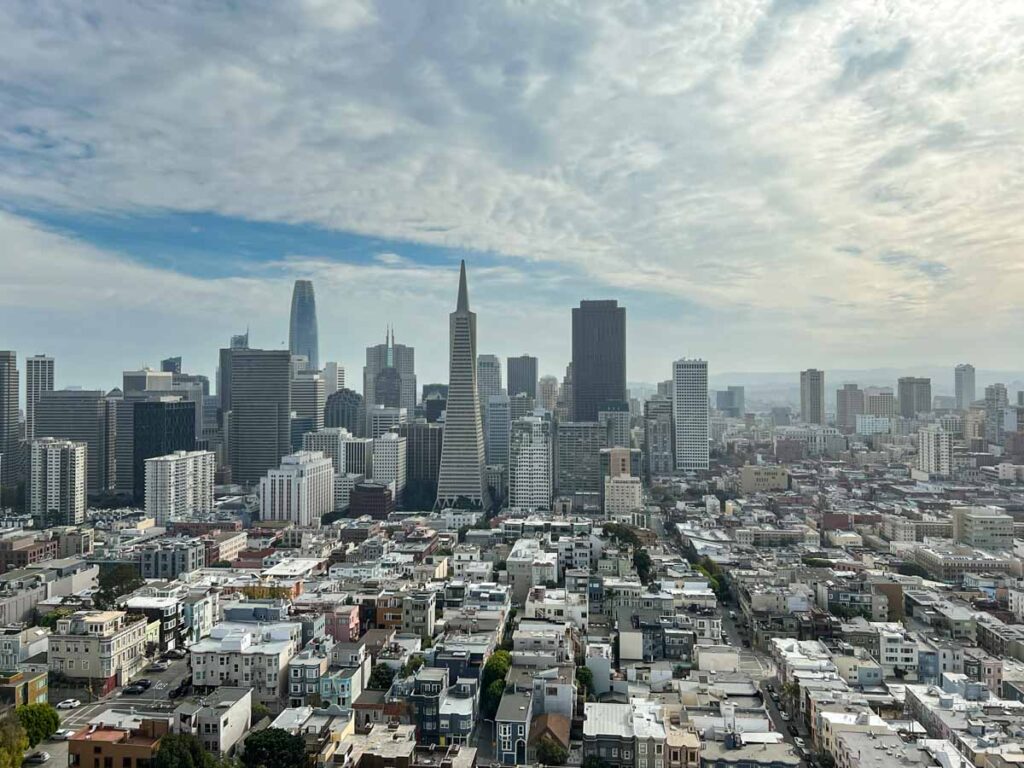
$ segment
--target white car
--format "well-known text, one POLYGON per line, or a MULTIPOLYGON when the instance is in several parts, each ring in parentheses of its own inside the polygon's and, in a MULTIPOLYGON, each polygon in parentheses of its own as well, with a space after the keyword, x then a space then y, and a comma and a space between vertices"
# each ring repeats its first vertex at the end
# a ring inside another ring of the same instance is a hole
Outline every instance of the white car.
POLYGON ((62 729, 57 731, 53 734, 52 739, 58 741, 65 741, 71 738, 77 731, 74 729, 62 729))
POLYGON ((75 709, 81 706, 81 701, 77 699, 68 699, 62 701, 56 705, 56 709, 64 710, 75 709))
POLYGON ((798 748, 803 749, 805 745, 804 741, 801 737, 797 736, 798 737, 794 737, 794 743, 798 748))

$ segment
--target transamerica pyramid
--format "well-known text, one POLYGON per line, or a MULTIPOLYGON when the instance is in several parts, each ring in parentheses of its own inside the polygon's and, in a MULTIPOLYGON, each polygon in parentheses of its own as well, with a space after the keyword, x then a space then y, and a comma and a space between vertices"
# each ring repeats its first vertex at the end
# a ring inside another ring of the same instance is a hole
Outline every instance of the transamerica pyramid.
POLYGON ((455 506, 486 509, 491 505, 485 479, 485 455, 480 402, 478 397, 476 363, 477 356, 476 315, 469 308, 465 260, 460 267, 459 287, 456 310, 450 314, 450 364, 449 385, 439 475, 436 508, 441 509, 455 506))

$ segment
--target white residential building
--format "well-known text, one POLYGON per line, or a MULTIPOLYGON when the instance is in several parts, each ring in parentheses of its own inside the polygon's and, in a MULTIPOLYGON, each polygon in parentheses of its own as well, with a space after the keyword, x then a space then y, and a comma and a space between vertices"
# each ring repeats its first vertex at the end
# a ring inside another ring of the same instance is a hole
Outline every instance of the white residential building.
POLYGON ((394 500, 400 499, 405 488, 407 475, 407 439, 393 432, 388 432, 373 440, 373 458, 371 479, 375 482, 391 486, 394 500))
POLYGON ((173 519, 192 513, 210 513, 213 509, 213 491, 216 466, 216 454, 210 451, 179 451, 163 456, 145 460, 145 507, 148 515, 156 520, 157 525, 163 526, 173 519))
POLYGON ((919 446, 917 468, 932 475, 946 477, 950 476, 952 472, 952 435, 936 425, 921 428, 918 432, 919 446))
POLYGON ((871 414, 857 414, 855 417, 855 432, 860 435, 888 434, 892 432, 892 422, 891 417, 871 414))
POLYGON ((300 526, 318 526, 322 516, 332 511, 335 505, 334 490, 334 472, 331 460, 318 451, 302 451, 282 457, 280 468, 270 470, 260 482, 261 520, 289 520, 300 526))
POLYGON ((535 586, 529 590, 524 607, 524 619, 535 619, 549 621, 571 623, 579 632, 586 634, 588 625, 588 595, 570 592, 564 589, 550 589, 543 586, 535 586))
POLYGON ((707 470, 709 465, 709 427, 708 372, 707 362, 699 359, 680 359, 673 363, 673 411, 675 435, 676 469, 687 471, 707 470))
POLYGON ((85 443, 46 437, 31 442, 30 481, 29 501, 31 514, 51 525, 79 525, 85 521, 87 480, 87 447, 85 443))
POLYGON ((604 477, 605 491, 605 518, 610 521, 623 522, 632 526, 634 518, 633 513, 643 508, 642 497, 642 483, 639 477, 628 475, 604 477))
POLYGON ((516 420, 512 425, 509 452, 509 508, 525 510, 549 509, 551 504, 552 482, 551 422, 537 417, 526 417, 516 420))

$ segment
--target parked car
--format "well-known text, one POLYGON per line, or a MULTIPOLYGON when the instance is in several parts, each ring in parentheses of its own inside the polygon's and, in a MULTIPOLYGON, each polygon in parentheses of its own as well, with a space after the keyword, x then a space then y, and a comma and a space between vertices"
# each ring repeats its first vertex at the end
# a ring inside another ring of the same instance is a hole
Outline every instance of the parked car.
POLYGON ((142 678, 134 681, 133 685, 140 686, 147 691, 152 685, 152 681, 146 678, 142 678))
POLYGON ((77 731, 74 729, 59 729, 53 734, 52 739, 58 741, 65 741, 71 738, 77 731))
POLYGON ((776 704, 780 701, 780 697, 778 693, 773 690, 771 691, 770 691, 769 695, 773 702, 777 703, 776 704))
POLYGON ((171 649, 162 654, 161 658, 166 659, 171 659, 178 660, 186 658, 187 652, 181 649, 171 649))
POLYGON ((77 699, 67 699, 62 701, 57 704, 57 709, 64 710, 74 709, 81 706, 81 701, 77 699))
POLYGON ((23 763, 28 764, 43 764, 50 760, 50 754, 44 751, 38 751, 29 755, 23 759, 23 763))
POLYGON ((169 665, 165 662, 159 661, 154 663, 149 666, 148 671, 156 673, 163 672, 169 669, 169 665))
POLYGON ((803 739, 798 736, 794 736, 794 743, 799 749, 803 749, 805 747, 805 743, 803 739))
POLYGON ((136 684, 132 684, 124 688, 122 692, 125 695, 140 695, 145 692, 146 688, 142 686, 136 684))
POLYGON ((799 731, 796 726, 791 724, 787 728, 788 733, 793 737, 799 737, 799 731))
POLYGON ((750 641, 746 639, 743 639, 742 642, 743 647, 748 648, 750 648, 750 641))
POLYGON ((792 719, 791 715, 788 712, 784 711, 780 711, 780 715, 783 721, 790 722, 792 719))

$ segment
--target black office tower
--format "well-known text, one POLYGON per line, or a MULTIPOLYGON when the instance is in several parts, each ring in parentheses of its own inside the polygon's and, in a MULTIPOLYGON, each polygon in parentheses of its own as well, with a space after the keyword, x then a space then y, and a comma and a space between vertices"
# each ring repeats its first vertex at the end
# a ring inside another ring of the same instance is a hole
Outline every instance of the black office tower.
POLYGON ((196 449, 195 434, 195 402, 182 400, 172 401, 155 400, 134 402, 133 447, 133 494, 136 500, 144 499, 145 487, 145 461, 151 458, 168 455, 177 451, 192 451, 196 449))
POLYGON ((354 436, 359 437, 364 436, 366 419, 363 396, 349 388, 343 388, 330 395, 326 401, 324 417, 324 427, 343 428, 347 430, 354 436))
POLYGON ((536 400, 537 396, 538 368, 537 358, 529 355, 507 358, 507 392, 510 397, 514 397, 519 394, 524 393, 531 399, 536 400))
POLYGON ((572 356, 573 420, 577 422, 596 422, 602 405, 608 402, 626 400, 626 315, 624 307, 619 307, 616 300, 581 301, 579 308, 572 309, 572 356))

